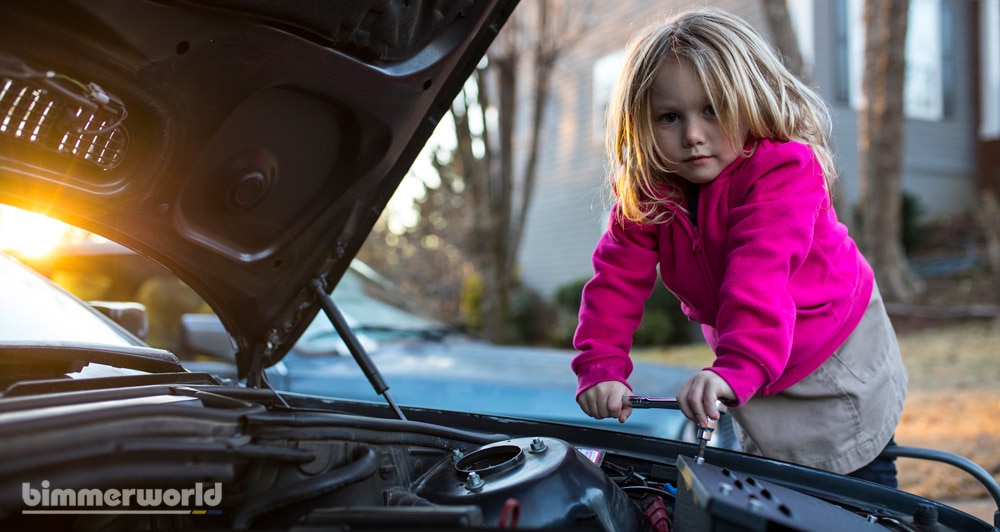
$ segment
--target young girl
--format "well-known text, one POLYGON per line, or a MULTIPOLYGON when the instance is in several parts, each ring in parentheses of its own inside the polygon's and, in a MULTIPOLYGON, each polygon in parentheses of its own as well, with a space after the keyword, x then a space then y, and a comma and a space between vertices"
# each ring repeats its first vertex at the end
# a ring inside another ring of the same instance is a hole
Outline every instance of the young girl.
POLYGON ((678 298, 688 318, 699 323, 716 357, 711 366, 692 375, 676 394, 684 415, 703 426, 719 416, 714 401, 725 401, 742 429, 741 443, 745 451, 896 486, 895 463, 876 457, 890 443, 902 409, 907 380, 899 349, 870 268, 831 205, 834 163, 828 143, 830 118, 823 100, 791 74, 764 40, 741 19, 714 9, 697 9, 642 30, 631 43, 625 66, 609 106, 607 148, 615 167, 613 185, 615 204, 608 227, 593 253, 594 276, 585 287, 574 344, 580 353, 571 362, 579 382, 577 402, 590 417, 627 419, 632 411, 627 403, 631 340, 658 275, 678 298))

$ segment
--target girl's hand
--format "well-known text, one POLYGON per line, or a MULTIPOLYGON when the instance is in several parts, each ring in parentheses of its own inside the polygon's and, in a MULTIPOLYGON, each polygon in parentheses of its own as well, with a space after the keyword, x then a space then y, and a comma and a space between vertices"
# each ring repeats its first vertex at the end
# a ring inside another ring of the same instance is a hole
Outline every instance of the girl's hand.
POLYGON ((709 423, 709 418, 717 421, 721 415, 715 405, 715 400, 735 401, 736 397, 731 387, 721 376, 710 370, 703 370, 694 374, 681 386, 677 399, 680 407, 685 416, 697 423, 699 427, 706 427, 709 423))
POLYGON ((583 411, 590 416, 596 419, 615 417, 623 424, 631 414, 633 408, 623 401, 623 397, 631 394, 631 390, 625 384, 618 381, 605 381, 591 387, 586 390, 577 397, 577 401, 583 411))

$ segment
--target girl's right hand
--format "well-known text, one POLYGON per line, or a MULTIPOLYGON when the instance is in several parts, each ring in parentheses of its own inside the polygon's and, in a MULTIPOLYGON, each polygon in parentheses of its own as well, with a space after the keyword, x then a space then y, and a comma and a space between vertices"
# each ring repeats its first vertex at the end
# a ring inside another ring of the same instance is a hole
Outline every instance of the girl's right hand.
POLYGON ((622 399, 632 393, 628 386, 618 381, 604 381, 587 389, 577 397, 577 401, 583 411, 590 416, 596 419, 615 417, 623 424, 631 414, 633 408, 622 399))

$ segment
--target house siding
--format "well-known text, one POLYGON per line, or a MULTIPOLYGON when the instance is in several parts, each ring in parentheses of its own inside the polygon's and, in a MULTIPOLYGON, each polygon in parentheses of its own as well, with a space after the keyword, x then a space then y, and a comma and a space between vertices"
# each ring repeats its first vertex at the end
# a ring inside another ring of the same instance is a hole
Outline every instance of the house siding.
MULTIPOLYGON (((955 30, 950 34, 957 54, 953 66, 958 89, 945 107, 948 111, 941 121, 907 119, 904 132, 903 190, 917 198, 926 218, 938 218, 968 211, 974 205, 976 194, 976 149, 974 92, 970 90, 973 78, 973 38, 970 29, 975 22, 966 0, 941 0, 952 11, 955 30)), ((817 54, 816 83, 821 93, 830 104, 833 114, 836 155, 842 186, 848 204, 853 205, 858 201, 859 155, 857 141, 858 114, 836 95, 836 37, 833 31, 823 31, 822 20, 835 20, 840 1, 816 2, 817 54)))
MULTIPOLYGON (((602 125, 595 122, 593 67, 596 60, 623 49, 634 31, 654 19, 692 6, 691 2, 640 0, 591 3, 593 27, 558 64, 543 130, 538 178, 521 245, 519 265, 521 280, 547 297, 562 284, 592 275, 591 252, 604 229, 609 205, 602 125)), ((972 80, 971 31, 955 31, 957 94, 949 115, 939 122, 906 120, 903 188, 918 197, 926 215, 944 215, 967 210, 974 200, 976 179, 973 93, 961 90, 972 80)), ((813 6, 815 51, 812 79, 822 95, 830 102, 834 121, 834 140, 843 193, 850 205, 857 201, 858 150, 856 145, 857 115, 845 102, 837 101, 836 42, 834 19, 840 0, 820 0, 813 6)), ((766 31, 767 24, 759 2, 717 0, 704 2, 741 15, 752 25, 766 31)), ((941 0, 953 4, 955 26, 965 28, 974 22, 965 0, 941 0)))

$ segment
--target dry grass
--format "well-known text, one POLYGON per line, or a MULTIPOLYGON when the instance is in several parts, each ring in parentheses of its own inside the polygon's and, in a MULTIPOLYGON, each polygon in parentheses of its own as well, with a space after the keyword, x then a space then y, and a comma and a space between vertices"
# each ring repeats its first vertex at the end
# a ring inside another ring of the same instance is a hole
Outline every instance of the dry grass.
MULTIPOLYGON (((901 329, 898 335, 903 355, 910 377, 909 391, 901 422, 895 438, 900 445, 931 448, 952 452, 973 460, 1000 480, 1000 346, 1000 322, 979 321, 930 328, 908 327, 901 329)), ((980 484, 967 474, 944 464, 902 458, 898 464, 901 489, 938 500, 985 498, 986 493, 980 484)), ((712 355, 706 347, 700 345, 662 350, 648 350, 636 353, 636 357, 697 368, 709 365, 712 355)))
MULTIPOLYGON (((1000 322, 978 322, 900 333, 900 344, 910 376, 909 392, 896 440, 901 444, 946 450, 973 460, 996 478, 1000 478, 1000 385, 1000 322)), ((953 499, 982 497, 986 492, 973 478, 946 465, 904 459, 899 462, 901 488, 936 499, 953 499)))

